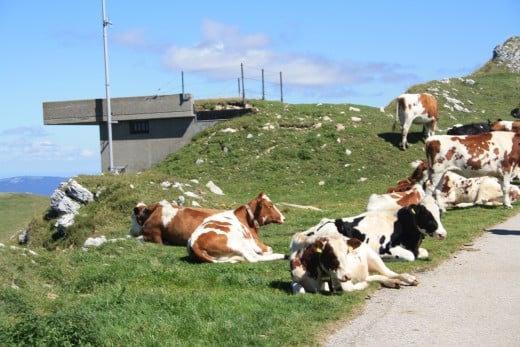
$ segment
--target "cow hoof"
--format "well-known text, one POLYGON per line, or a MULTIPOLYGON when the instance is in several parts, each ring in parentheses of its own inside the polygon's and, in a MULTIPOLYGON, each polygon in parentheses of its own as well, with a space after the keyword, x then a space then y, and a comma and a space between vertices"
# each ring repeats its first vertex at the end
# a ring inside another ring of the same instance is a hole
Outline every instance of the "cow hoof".
POLYGON ((415 276, 410 275, 406 273, 402 273, 404 274, 400 274, 405 278, 403 278, 405 282, 409 285, 417 285, 413 283, 418 283, 418 282, 415 276))

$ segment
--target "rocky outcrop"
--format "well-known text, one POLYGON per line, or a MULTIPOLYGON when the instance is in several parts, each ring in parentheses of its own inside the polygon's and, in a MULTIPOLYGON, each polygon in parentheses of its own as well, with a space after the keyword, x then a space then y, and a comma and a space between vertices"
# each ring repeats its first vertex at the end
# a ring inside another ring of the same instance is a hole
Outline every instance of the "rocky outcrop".
POLYGON ((66 183, 64 183, 51 195, 50 204, 50 209, 47 214, 48 219, 58 218, 54 226, 56 231, 53 237, 56 238, 60 238, 65 236, 68 228, 74 224, 74 217, 78 214, 81 207, 93 201, 94 201, 94 194, 82 186, 73 179, 69 179, 66 183))
POLYGON ((520 72, 520 36, 510 37, 503 45, 499 45, 494 48, 492 61, 498 65, 502 65, 512 72, 520 72))

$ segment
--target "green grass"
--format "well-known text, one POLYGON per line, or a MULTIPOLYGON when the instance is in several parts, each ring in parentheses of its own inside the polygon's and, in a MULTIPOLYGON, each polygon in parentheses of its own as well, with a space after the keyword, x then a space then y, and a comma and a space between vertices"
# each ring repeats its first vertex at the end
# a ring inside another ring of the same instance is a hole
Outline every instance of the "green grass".
POLYGON ((0 193, 0 213, 3 217, 3 221, 0 224, 0 242, 6 241, 15 236, 26 227, 29 221, 36 216, 41 214, 49 205, 49 197, 30 194, 8 193, 0 193))
MULTIPOLYGON (((138 175, 79 176, 78 181, 93 192, 99 192, 96 201, 82 208, 76 222, 65 238, 53 240, 55 220, 45 221, 43 212, 29 222, 31 240, 28 248, 38 253, 34 256, 25 249, 0 248, 0 339, 8 345, 44 345, 167 346, 319 345, 323 338, 338 322, 355 313, 370 292, 378 288, 375 284, 362 293, 325 295, 291 295, 288 261, 280 261, 252 264, 199 264, 188 261, 186 248, 144 244, 125 239, 131 224, 130 215, 133 206, 140 201, 150 203, 163 199, 173 200, 183 193, 177 188, 162 189, 160 183, 167 180, 186 184, 184 189, 200 194, 201 199, 187 198, 189 204, 194 200, 207 207, 231 209, 252 199, 264 190, 281 209, 287 219, 286 224, 265 226, 260 233, 260 238, 276 252, 287 253, 291 236, 315 224, 323 217, 344 217, 362 212, 371 193, 381 193, 412 172, 409 162, 424 157, 420 126, 413 125, 409 138, 412 147, 407 151, 398 150, 399 134, 392 131, 394 107, 391 103, 384 114, 374 108, 358 105, 360 112, 348 111, 350 104, 286 105, 277 102, 251 101, 259 111, 214 126, 199 134, 183 149, 170 155, 159 165, 138 175), (122 239, 84 252, 80 247, 87 237, 100 235, 122 239), (214 195, 205 186, 210 180, 223 189, 225 196, 214 195), (319 207, 322 212, 285 206, 282 202, 319 207), (351 116, 362 117, 362 122, 352 121, 351 116), (238 129, 234 133, 220 131, 227 128, 238 129), (345 130, 337 130, 337 124, 345 125, 345 130)), ((473 112, 469 114, 449 111, 442 108, 444 97, 438 97, 441 108, 439 127, 444 130, 455 123, 467 123, 497 117, 508 119, 509 110, 519 102, 514 92, 520 87, 518 74, 497 73, 492 75, 473 76, 476 82, 473 86, 453 78, 449 85, 435 81, 411 89, 424 91, 430 87, 449 90, 451 96, 464 101, 473 112)), ((513 209, 495 208, 473 208, 449 211, 442 216, 449 237, 442 242, 426 238, 424 245, 430 252, 430 259, 411 263, 389 263, 391 269, 416 273, 420 279, 421 272, 437 265, 480 234, 482 230, 518 213, 518 202, 513 209)))

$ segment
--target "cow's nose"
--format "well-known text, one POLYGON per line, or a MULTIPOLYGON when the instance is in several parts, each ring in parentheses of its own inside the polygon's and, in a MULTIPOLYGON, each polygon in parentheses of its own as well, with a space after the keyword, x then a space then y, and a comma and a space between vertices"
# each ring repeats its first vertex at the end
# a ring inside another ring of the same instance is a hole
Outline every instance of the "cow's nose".
POLYGON ((446 236, 445 234, 436 234, 438 240, 443 240, 447 237, 446 236))
POLYGON ((341 280, 342 282, 346 282, 350 280, 351 280, 351 275, 349 274, 345 274, 341 280))

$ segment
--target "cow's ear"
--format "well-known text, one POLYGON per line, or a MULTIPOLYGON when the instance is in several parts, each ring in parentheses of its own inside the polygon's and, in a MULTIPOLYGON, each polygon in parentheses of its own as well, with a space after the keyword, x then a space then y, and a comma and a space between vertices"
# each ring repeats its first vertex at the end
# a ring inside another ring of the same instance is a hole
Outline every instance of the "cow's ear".
POLYGON ((325 248, 327 241, 327 239, 325 238, 319 238, 315 241, 314 246, 316 253, 322 253, 324 248, 325 248))
POLYGON ((351 238, 347 240, 347 245, 350 247, 348 248, 352 247, 354 249, 358 248, 362 243, 363 242, 356 238, 351 238))

